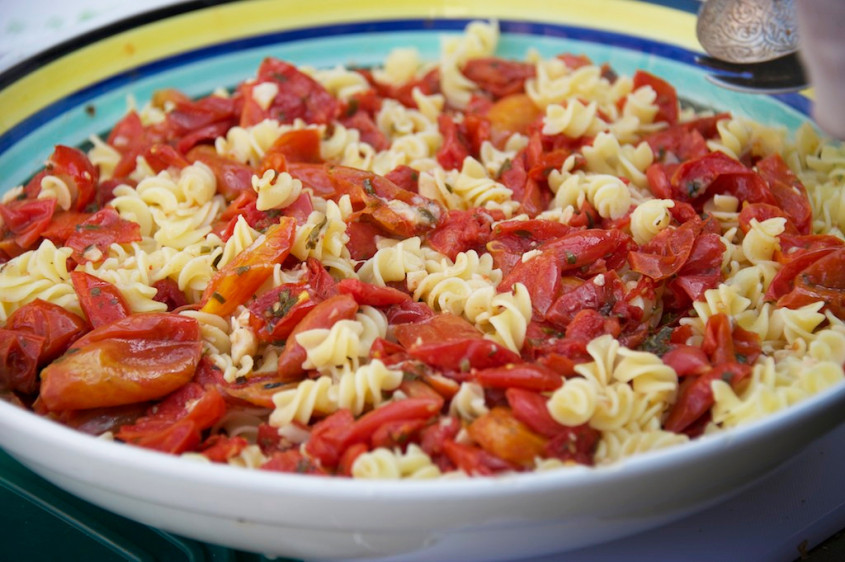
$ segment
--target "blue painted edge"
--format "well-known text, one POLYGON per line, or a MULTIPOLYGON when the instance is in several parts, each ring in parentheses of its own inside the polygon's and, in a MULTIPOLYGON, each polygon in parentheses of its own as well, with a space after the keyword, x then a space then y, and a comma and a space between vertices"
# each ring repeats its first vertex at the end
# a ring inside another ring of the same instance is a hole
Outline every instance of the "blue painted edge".
MULTIPOLYGON (((260 35, 217 44, 185 52, 130 69, 79 90, 46 107, 15 125, 0 137, 0 156, 30 131, 39 127, 74 107, 78 107, 104 93, 138 79, 160 73, 189 63, 223 54, 272 45, 330 36, 411 31, 461 31, 473 19, 460 18, 456 19, 413 19, 347 23, 303 28, 260 35)), ((642 52, 694 66, 696 53, 671 44, 609 31, 571 26, 529 21, 500 20, 499 25, 503 33, 556 37, 606 45, 642 52)), ((795 93, 772 96, 784 104, 804 114, 809 115, 811 101, 804 96, 795 93)), ((671 2, 654 1, 658 4, 675 4, 671 2)))

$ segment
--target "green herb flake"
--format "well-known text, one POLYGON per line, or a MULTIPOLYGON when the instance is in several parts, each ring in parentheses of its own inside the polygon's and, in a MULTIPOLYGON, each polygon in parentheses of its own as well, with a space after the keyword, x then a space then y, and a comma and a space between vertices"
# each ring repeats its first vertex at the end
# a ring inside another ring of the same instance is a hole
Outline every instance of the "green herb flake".
POLYGON ((459 365, 460 371, 465 373, 470 371, 471 367, 471 364, 468 358, 464 358, 460 361, 459 365))
POLYGON ((500 178, 503 174, 512 169, 513 163, 511 159, 507 158, 502 164, 497 172, 497 178, 500 178))
POLYGON ((267 390, 271 390, 282 386, 286 383, 284 383, 280 381, 276 381, 278 382, 274 382, 264 383, 263 388, 267 390))
POLYGON ((235 269, 236 274, 240 276, 245 274, 250 271, 251 267, 252 266, 246 265, 242 266, 240 266, 235 269))
POLYGON ((355 98, 351 98, 347 107, 346 112, 346 117, 352 117, 358 111, 359 107, 359 100, 355 98))
POLYGON ((418 210, 419 213, 428 223, 433 224, 437 222, 437 220, 433 213, 424 207, 419 207, 418 210))
POLYGON ((97 297, 101 295, 101 288, 99 287, 93 287, 90 291, 90 295, 94 297, 97 297))
POLYGON ((270 316, 277 318, 283 318, 298 301, 297 297, 291 294, 290 289, 285 289, 280 291, 278 297, 278 301, 274 303, 270 311, 270 316))
POLYGON ((376 193, 374 187, 370 178, 365 178, 363 181, 363 187, 366 193, 370 195, 375 195, 376 193))
POLYGON ((663 355, 670 350, 671 346, 670 340, 673 330, 672 326, 664 326, 656 332, 648 336, 644 342, 640 346, 641 350, 653 353, 659 356, 663 355))
POLYGON ((697 178, 687 182, 686 187, 688 193, 690 197, 697 197, 705 188, 704 182, 701 179, 697 178))
POLYGON ((309 232, 308 237, 306 243, 306 249, 315 249, 319 242, 321 233, 323 229, 327 224, 327 217, 324 217, 320 224, 318 225, 309 232))
POLYGON ((572 265, 577 263, 577 256, 573 253, 569 251, 566 251, 566 260, 568 264, 572 265))
POLYGON ((215 291, 216 292, 213 292, 211 296, 220 303, 222 304, 226 302, 226 299, 219 293, 215 291))

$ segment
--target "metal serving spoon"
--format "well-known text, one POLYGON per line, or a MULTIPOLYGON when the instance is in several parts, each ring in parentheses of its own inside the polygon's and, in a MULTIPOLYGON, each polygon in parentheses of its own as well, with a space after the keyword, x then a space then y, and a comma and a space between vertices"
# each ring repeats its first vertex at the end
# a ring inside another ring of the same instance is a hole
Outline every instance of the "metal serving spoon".
POLYGON ((696 31, 698 39, 705 51, 714 58, 733 63, 757 63, 771 60, 798 51, 798 27, 795 0, 705 0, 699 12, 696 31))

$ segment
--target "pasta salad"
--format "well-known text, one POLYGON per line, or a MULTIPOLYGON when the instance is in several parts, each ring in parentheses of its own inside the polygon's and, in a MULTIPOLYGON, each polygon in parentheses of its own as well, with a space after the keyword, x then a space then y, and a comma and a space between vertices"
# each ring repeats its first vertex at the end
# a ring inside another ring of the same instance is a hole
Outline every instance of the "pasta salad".
POLYGON ((578 53, 510 60, 495 56, 500 33, 494 22, 472 22, 460 35, 443 39, 439 61, 425 62, 414 48, 394 49, 376 69, 307 68, 269 57, 241 84, 194 100, 174 89, 158 91, 142 108, 133 106, 104 138, 93 137, 85 148, 57 145, 41 171, 3 196, 0 218, 0 392, 7 400, 83 432, 192 459, 267 470, 360 478, 431 478, 493 475, 583 465, 602 465, 762 418, 842 382, 845 359, 845 151, 804 126, 793 135, 738 116, 686 108, 669 81, 641 70, 627 77, 578 53))

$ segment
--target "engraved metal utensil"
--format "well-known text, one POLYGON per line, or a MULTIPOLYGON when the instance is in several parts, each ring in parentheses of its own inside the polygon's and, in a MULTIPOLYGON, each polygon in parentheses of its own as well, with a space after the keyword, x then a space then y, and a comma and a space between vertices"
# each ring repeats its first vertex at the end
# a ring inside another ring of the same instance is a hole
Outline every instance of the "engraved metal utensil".
POLYGON ((706 0, 699 11, 696 30, 698 39, 705 51, 714 58, 735 63, 758 63, 778 58, 798 50, 798 35, 797 12, 794 0, 706 0))

